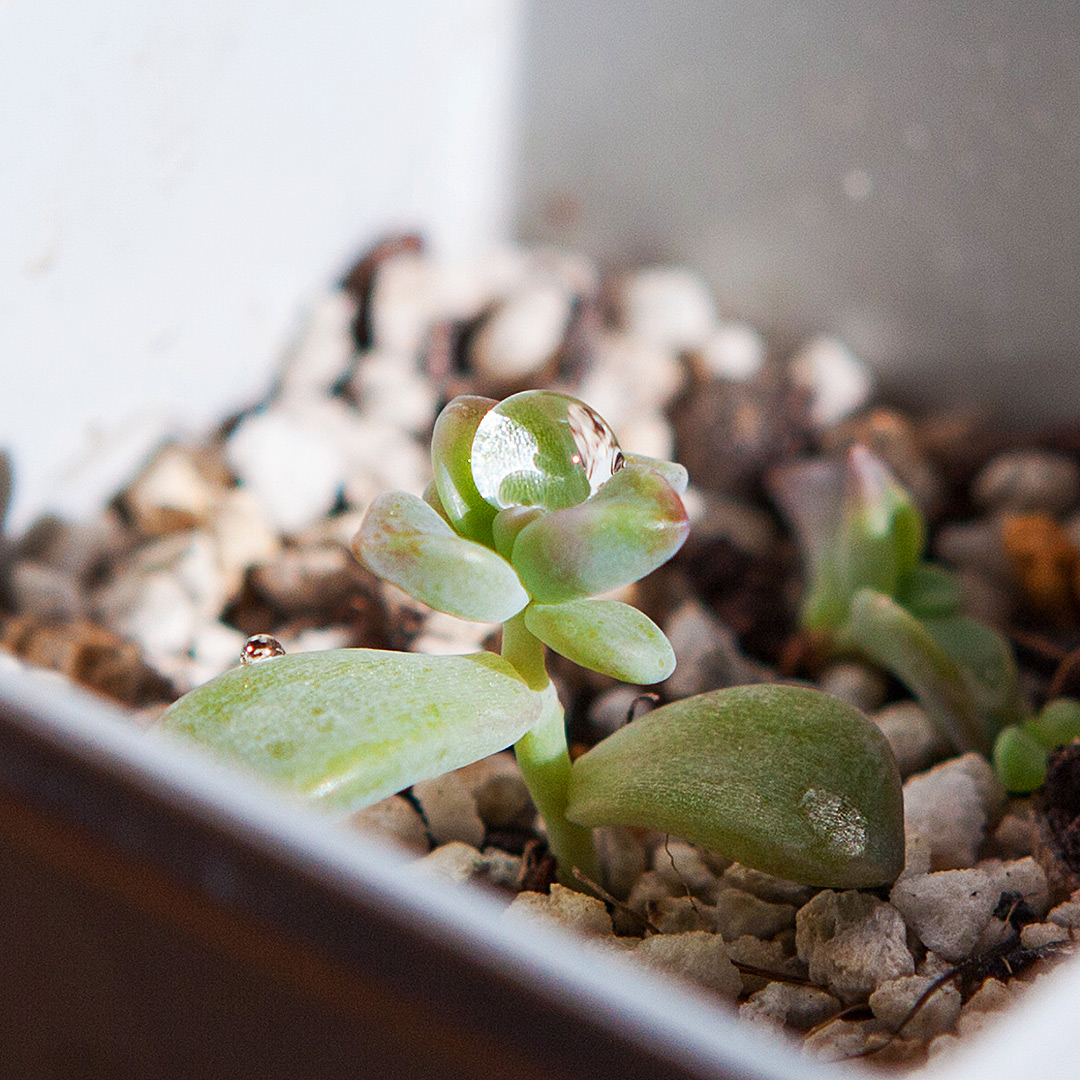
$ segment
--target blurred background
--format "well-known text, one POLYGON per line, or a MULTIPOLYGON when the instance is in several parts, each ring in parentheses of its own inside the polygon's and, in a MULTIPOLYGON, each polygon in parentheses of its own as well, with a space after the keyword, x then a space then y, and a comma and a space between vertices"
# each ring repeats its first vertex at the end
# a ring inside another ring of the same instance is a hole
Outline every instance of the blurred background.
POLYGON ((49 5, 4 0, 0 19, 0 443, 13 448, 19 477, 13 523, 27 520, 67 465, 104 433, 170 416, 197 426, 257 397, 305 307, 375 238, 402 229, 422 231, 439 257, 468 257, 512 240, 569 245, 612 267, 680 261, 706 273, 724 314, 754 323, 779 352, 820 331, 840 336, 904 399, 983 400, 1014 424, 1075 418, 1080 381, 1080 216, 1075 195, 1080 155, 1080 23, 1071 0, 1024 5, 744 0, 619 0, 398 0, 393 4, 341 0, 196 0, 178 8, 161 0, 49 5))

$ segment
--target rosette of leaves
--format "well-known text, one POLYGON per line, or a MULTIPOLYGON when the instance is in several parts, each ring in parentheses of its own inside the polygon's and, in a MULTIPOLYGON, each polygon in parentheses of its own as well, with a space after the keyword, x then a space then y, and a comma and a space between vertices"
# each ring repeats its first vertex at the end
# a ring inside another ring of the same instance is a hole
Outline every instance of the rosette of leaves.
POLYGON ((1008 791, 1030 791, 1042 784, 1048 750, 1080 736, 1080 706, 1066 701, 1052 703, 1038 716, 1025 719, 1013 653, 1006 640, 986 624, 962 615, 960 585, 947 570, 925 559, 926 524, 909 495, 879 459, 863 446, 855 445, 844 462, 824 459, 796 462, 774 471, 768 480, 771 493, 794 528, 804 553, 808 582, 800 619, 805 629, 825 635, 836 652, 858 653, 894 674, 912 691, 943 736, 958 752, 977 751, 992 759, 1008 791))
POLYGON ((903 833, 899 775, 886 742, 862 715, 816 691, 782 686, 727 689, 668 704, 610 738, 570 765, 562 707, 545 668, 545 647, 593 670, 634 683, 657 683, 672 673, 676 659, 662 630, 634 606, 596 595, 636 581, 676 554, 689 529, 681 498, 688 476, 680 465, 622 453, 608 425, 583 402, 551 391, 526 391, 499 402, 469 395, 452 400, 436 420, 432 438, 433 480, 423 497, 390 491, 371 503, 352 546, 357 558, 376 574, 436 609, 469 620, 503 623, 501 656, 430 657, 356 649, 276 658, 231 671, 181 699, 163 718, 166 729, 193 737, 328 806, 352 809, 513 744, 565 882, 575 884, 574 870, 599 883, 591 827, 620 822, 664 829, 725 852, 754 867, 808 883, 849 887, 892 881, 903 865, 903 833))

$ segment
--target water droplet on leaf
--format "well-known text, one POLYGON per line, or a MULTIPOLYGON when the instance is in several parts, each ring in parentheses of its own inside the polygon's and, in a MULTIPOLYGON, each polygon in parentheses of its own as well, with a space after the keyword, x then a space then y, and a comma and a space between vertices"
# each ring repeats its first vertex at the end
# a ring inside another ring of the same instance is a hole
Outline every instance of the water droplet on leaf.
POLYGON ((257 634, 248 638, 241 653, 241 663, 246 666, 262 662, 285 654, 284 648, 277 639, 268 634, 257 634))

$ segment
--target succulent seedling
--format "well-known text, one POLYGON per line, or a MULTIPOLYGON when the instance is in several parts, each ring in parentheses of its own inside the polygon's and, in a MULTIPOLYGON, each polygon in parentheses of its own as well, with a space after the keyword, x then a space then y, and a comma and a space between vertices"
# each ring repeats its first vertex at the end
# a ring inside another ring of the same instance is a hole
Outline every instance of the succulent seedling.
POLYGON ((422 498, 400 492, 383 493, 370 505, 352 545, 357 558, 376 574, 436 609, 469 620, 503 623, 501 653, 442 657, 358 649, 281 656, 258 642, 248 662, 184 696, 162 718, 166 730, 191 737, 328 807, 350 811, 513 744, 565 884, 602 880, 592 841, 592 826, 627 823, 669 831, 765 871, 809 884, 854 887, 883 884, 896 877, 903 865, 902 801, 896 763, 880 731, 857 711, 811 688, 775 685, 724 689, 669 703, 621 729, 570 764, 562 707, 546 670, 545 648, 603 674, 641 685, 660 682, 673 672, 676 657, 662 631, 636 607, 596 595, 635 582, 674 556, 686 538, 689 524, 681 498, 688 477, 681 465, 622 453, 608 425, 583 402, 551 391, 525 391, 500 402, 470 395, 451 400, 436 420, 432 437, 433 480, 422 498))
POLYGON ((927 529, 921 513, 888 468, 864 446, 854 445, 844 463, 825 459, 797 462, 777 469, 770 477, 770 490, 797 533, 805 555, 809 580, 800 618, 805 629, 824 634, 834 652, 859 654, 891 672, 915 694, 944 738, 959 752, 978 751, 991 758, 1007 791, 1028 792, 1042 785, 1049 750, 1080 736, 1080 704, 1063 698, 1049 703, 1037 716, 1027 716, 1019 691, 1016 665, 1009 643, 988 625, 960 614, 963 595, 956 579, 944 568, 924 559, 927 529))

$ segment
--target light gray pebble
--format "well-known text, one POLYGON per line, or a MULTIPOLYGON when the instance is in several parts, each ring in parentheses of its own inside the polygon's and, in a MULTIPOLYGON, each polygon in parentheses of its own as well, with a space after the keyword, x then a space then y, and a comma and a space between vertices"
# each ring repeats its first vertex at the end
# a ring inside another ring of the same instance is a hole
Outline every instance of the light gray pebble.
POLYGON ((523 868, 523 860, 521 856, 512 854, 497 848, 485 848, 482 853, 485 861, 483 872, 484 879, 497 886, 512 890, 516 890, 521 879, 523 868))
POLYGON ((869 1005, 875 1016, 892 1032, 902 1031, 905 1037, 928 1040, 953 1028, 960 1013, 962 1002, 959 990, 952 984, 940 985, 913 1015, 912 1009, 935 980, 928 976, 914 974, 883 982, 870 996, 869 1005))
POLYGON ((685 370, 674 350, 616 331, 607 331, 598 336, 591 363, 575 393, 601 414, 619 434, 621 443, 624 438, 624 426, 634 415, 662 410, 673 400, 685 382, 685 370))
POLYGON ((209 529, 227 596, 234 596, 239 590, 246 572, 251 566, 272 560, 281 549, 281 540, 276 530, 270 525, 258 499, 252 492, 237 486, 221 493, 210 520, 209 529))
POLYGON ((478 812, 485 823, 494 827, 508 826, 532 814, 532 801, 518 765, 512 754, 500 753, 489 756, 458 770, 457 774, 472 793, 478 812))
POLYGON ((982 868, 950 870, 900 878, 891 891, 889 900, 902 915, 907 924, 927 947, 949 960, 958 961, 969 955, 993 916, 1001 895, 1000 883, 982 868))
POLYGON ((613 932, 612 923, 604 904, 600 900, 557 884, 552 884, 550 894, 530 892, 518 893, 507 910, 507 917, 528 921, 552 921, 572 931, 591 937, 611 936, 613 932))
MULTIPOLYGON (((408 850, 420 853, 427 853, 430 847, 427 829, 418 811, 408 800, 398 795, 392 795, 350 815, 347 821, 349 826, 390 841, 408 850)), ((444 855, 440 858, 449 859, 453 856, 444 855)))
POLYGON ((715 928, 728 942, 744 935, 767 939, 794 925, 796 909, 793 905, 772 903, 760 899, 736 887, 730 886, 720 890, 716 897, 715 904, 716 913, 715 928))
POLYGON ((696 352, 694 358, 698 371, 706 377, 737 381, 749 381, 759 374, 765 362, 766 351, 764 339, 756 329, 746 323, 727 321, 716 326, 696 352))
POLYGON ((765 558, 774 550, 777 540, 776 528, 772 517, 765 511, 740 498, 705 491, 691 484, 682 496, 691 526, 690 539, 691 549, 718 541, 726 541, 740 551, 759 558, 765 558))
POLYGON ((487 864, 483 855, 475 847, 459 841, 454 841, 437 847, 428 854, 419 859, 412 865, 416 872, 427 877, 433 877, 448 883, 459 884, 475 879, 483 873, 487 864))
POLYGON ((810 1057, 829 1062, 841 1062, 857 1058, 872 1049, 885 1043, 889 1037, 880 1021, 875 1019, 862 1021, 840 1020, 829 1023, 809 1036, 803 1043, 803 1052, 810 1057))
POLYGON ((111 506, 101 514, 78 523, 70 522, 48 515, 38 518, 20 539, 15 549, 17 556, 53 569, 82 584, 91 575, 106 563, 115 561, 131 549, 137 539, 120 520, 116 511, 111 506))
POLYGON ((460 841, 478 848, 483 842, 486 830, 477 810, 476 801, 463 779, 454 772, 413 784, 412 792, 426 821, 430 833, 436 844, 445 844, 451 841, 460 841))
POLYGON ((1059 453, 1034 449, 1020 449, 999 454, 988 463, 973 481, 972 494, 977 503, 992 510, 1016 513, 1040 512, 1056 515, 1072 510, 1080 497, 1080 466, 1071 458, 1059 453))
POLYGON ((821 337, 809 342, 798 351, 789 363, 789 373, 793 383, 809 391, 811 420, 819 427, 832 426, 861 409, 868 401, 873 385, 871 370, 841 342, 833 338, 821 337))
POLYGON ((886 679, 879 669, 854 661, 838 661, 829 665, 822 673, 819 680, 819 688, 826 693, 864 712, 870 712, 881 707, 886 697, 886 679))
POLYGON ((932 846, 932 867, 936 870, 968 868, 974 865, 989 823, 996 819, 1005 802, 1005 794, 991 766, 981 755, 970 753, 943 763, 928 771, 909 778, 904 786, 905 828, 911 833, 925 837, 932 846))
POLYGON ((740 1020, 798 1031, 807 1031, 823 1022, 841 1010, 841 1003, 837 998, 820 988, 776 982, 770 982, 763 988, 753 993, 739 1008, 740 1020))
POLYGON ((276 531, 287 534, 297 532, 328 513, 336 501, 346 477, 347 459, 339 443, 314 415, 272 409, 245 417, 230 436, 226 445, 226 460, 240 481, 258 499, 268 520, 276 531))
POLYGON ((1071 941, 1072 937, 1068 929, 1054 922, 1032 923, 1022 927, 1020 935, 1020 944, 1025 949, 1035 949, 1059 942, 1066 942, 1071 941))
POLYGON ((634 884, 626 900, 627 906, 635 912, 647 915, 651 905, 666 897, 685 895, 686 891, 682 884, 672 877, 668 878, 650 870, 640 875, 634 884))
POLYGON ((1006 859, 1019 859, 1033 854, 1036 847, 1038 827, 1031 813, 1010 812, 1005 814, 993 833, 994 853, 1006 859))
POLYGON ((775 678, 770 671, 743 655, 733 632, 696 601, 688 599, 666 621, 663 627, 677 658, 675 673, 663 684, 670 697, 678 699, 719 688, 771 681, 775 678))
POLYGON ((646 964, 714 991, 722 997, 735 1001, 742 989, 742 979, 731 960, 727 946, 718 935, 701 931, 693 931, 684 933, 655 935, 642 940, 632 955, 646 964))
POLYGON ((904 919, 895 907, 870 895, 851 890, 843 892, 825 890, 818 894, 796 914, 797 955, 808 965, 811 980, 826 987, 843 1001, 849 1003, 862 999, 887 979, 914 973, 914 960, 907 946, 904 919))
POLYGON ((1069 929, 1080 930, 1080 889, 1071 895, 1069 899, 1055 906, 1048 914, 1048 921, 1055 923, 1069 929))
POLYGON ((540 372, 554 355, 564 340, 573 309, 574 297, 566 285, 556 280, 534 280, 504 301, 482 324, 473 341, 470 356, 474 372, 485 387, 496 393, 519 385, 540 372))
POLYGON ((366 417, 351 426, 347 441, 347 470, 344 486, 345 501, 353 508, 364 510, 377 495, 385 491, 399 490, 420 496, 431 475, 430 459, 426 450, 407 432, 381 421, 366 417))
POLYGON ((688 350, 700 347, 707 341, 717 322, 715 303, 711 291, 702 276, 689 269, 679 266, 656 266, 639 270, 629 275, 620 282, 616 298, 618 319, 625 330, 644 341, 678 350, 688 350))
POLYGON ((922 707, 915 702, 905 701, 887 706, 874 714, 872 719, 885 736, 896 758, 901 775, 905 777, 926 769, 948 752, 949 747, 922 707))

